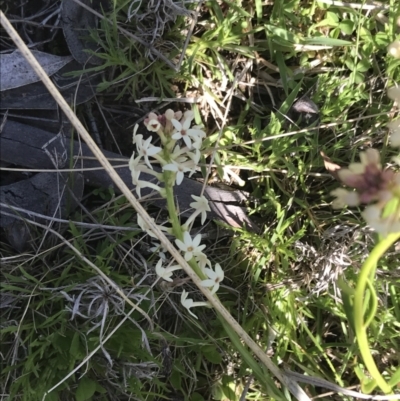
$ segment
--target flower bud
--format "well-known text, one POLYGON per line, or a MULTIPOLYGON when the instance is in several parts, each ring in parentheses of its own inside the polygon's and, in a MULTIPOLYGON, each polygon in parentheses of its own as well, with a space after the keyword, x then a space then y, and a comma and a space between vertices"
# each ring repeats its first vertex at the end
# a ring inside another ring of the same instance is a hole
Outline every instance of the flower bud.
POLYGON ((393 57, 396 58, 400 58, 400 40, 397 40, 395 41, 389 45, 387 49, 389 54, 393 57))

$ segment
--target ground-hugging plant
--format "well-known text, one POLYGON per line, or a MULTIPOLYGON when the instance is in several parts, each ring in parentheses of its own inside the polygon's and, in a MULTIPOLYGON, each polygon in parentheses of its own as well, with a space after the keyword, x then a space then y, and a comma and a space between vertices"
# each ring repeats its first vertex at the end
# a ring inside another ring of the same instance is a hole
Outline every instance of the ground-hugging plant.
MULTIPOLYGON (((217 262, 213 270, 211 262, 203 251, 206 246, 201 244, 201 233, 193 237, 190 233, 190 229, 196 217, 201 216, 201 224, 205 223, 207 213, 210 209, 207 199, 203 196, 192 195, 194 202, 189 205, 194 209, 191 215, 183 224, 179 219, 175 202, 173 189, 175 184, 180 185, 183 179, 184 173, 193 174, 200 160, 201 154, 202 142, 206 135, 200 126, 191 126, 194 116, 193 111, 176 112, 170 109, 160 116, 151 112, 144 122, 148 131, 156 133, 159 137, 161 142, 161 147, 152 145, 152 136, 145 140, 141 134, 137 134, 138 124, 134 127, 133 140, 137 150, 131 157, 129 164, 137 195, 141 197, 141 188, 147 187, 157 191, 166 199, 171 227, 159 226, 161 230, 175 237, 175 244, 191 267, 202 280, 202 285, 211 289, 212 294, 216 293, 224 277, 224 273, 221 267, 217 262), (139 180, 142 171, 152 175, 165 186, 162 187, 152 182, 139 180), (151 163, 158 163, 162 169, 162 173, 155 172, 151 163)), ((162 279, 168 282, 173 282, 172 276, 174 271, 182 269, 179 265, 170 263, 166 268, 164 257, 160 257, 155 268, 157 275, 162 279)), ((193 317, 198 318, 190 309, 197 306, 208 306, 208 302, 194 302, 183 289, 181 296, 181 303, 193 317)), ((138 214, 138 225, 151 236, 155 238, 155 235, 138 214)))
MULTIPOLYGON (((136 146, 136 152, 132 155, 129 164, 137 195, 140 197, 142 188, 148 187, 156 191, 166 199, 170 226, 156 226, 162 231, 173 237, 177 249, 192 269, 197 280, 202 280, 197 284, 210 290, 210 297, 207 302, 201 301, 194 301, 186 290, 181 291, 181 303, 196 320, 198 318, 190 309, 202 306, 211 307, 211 303, 216 310, 218 318, 225 332, 229 337, 235 349, 239 353, 261 385, 264 391, 276 399, 283 399, 283 395, 272 378, 263 368, 267 367, 300 401, 310 399, 297 383, 286 376, 233 318, 222 305, 216 293, 224 277, 224 272, 220 264, 216 263, 214 267, 204 251, 206 246, 201 243, 201 233, 194 236, 190 234, 192 224, 197 216, 201 216, 201 224, 205 223, 207 213, 210 209, 207 199, 203 196, 192 196, 195 201, 189 205, 194 209, 192 213, 184 223, 180 221, 174 196, 174 186, 182 183, 184 173, 193 174, 200 160, 203 140, 207 134, 198 126, 191 126, 194 116, 192 110, 184 113, 168 110, 161 116, 151 112, 144 121, 147 130, 156 133, 160 137, 161 147, 151 145, 152 137, 145 139, 138 133, 138 126, 134 127, 133 142, 136 146), (140 176, 142 172, 153 175, 161 184, 140 180, 140 176), (264 365, 260 365, 251 353, 242 343, 244 342, 264 365), (153 168, 152 163, 158 163, 161 167, 162 173, 156 172, 153 168)), ((172 262, 167 265, 165 261, 165 254, 161 252, 155 267, 155 271, 160 278, 174 285, 173 272, 182 268, 179 264, 172 262)), ((154 229, 138 215, 138 226, 151 237, 156 237, 154 229)))
MULTIPOLYGON (((352 304, 353 313, 349 316, 352 320, 361 354, 371 378, 367 378, 361 371, 363 391, 369 393, 377 386, 386 393, 390 393, 394 387, 400 382, 400 368, 387 381, 382 375, 377 366, 371 353, 367 330, 378 312, 378 299, 374 286, 376 269, 379 261, 393 244, 400 239, 400 172, 396 172, 390 168, 383 169, 380 160, 380 152, 374 148, 360 154, 360 163, 350 164, 349 168, 339 170, 338 174, 340 181, 353 190, 338 188, 331 192, 336 198, 333 202, 333 208, 340 208, 346 205, 351 206, 367 205, 362 214, 367 224, 379 234, 379 240, 363 264, 359 273, 355 290, 343 283, 341 284, 344 296, 344 303, 352 304)), ((393 148, 400 148, 400 119, 398 118, 389 123, 388 127, 391 131, 390 144, 393 148)), ((400 87, 398 83, 388 89, 387 94, 399 107, 400 103, 400 87)), ((388 51, 391 56, 400 59, 400 41, 396 40, 388 47, 388 51)), ((397 155, 394 162, 400 165, 400 159, 397 155)))

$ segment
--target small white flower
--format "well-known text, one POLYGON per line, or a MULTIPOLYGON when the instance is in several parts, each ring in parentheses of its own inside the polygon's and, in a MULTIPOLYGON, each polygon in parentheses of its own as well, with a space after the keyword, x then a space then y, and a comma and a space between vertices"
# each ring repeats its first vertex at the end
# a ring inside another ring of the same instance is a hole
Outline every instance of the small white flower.
POLYGON ((154 171, 149 169, 143 164, 140 163, 141 156, 136 158, 132 155, 129 162, 129 167, 131 172, 132 182, 135 187, 136 192, 139 198, 141 197, 141 189, 145 188, 149 188, 158 191, 162 196, 164 189, 160 187, 156 184, 152 182, 140 180, 140 175, 143 170, 148 174, 152 174, 157 177, 158 173, 154 173, 154 171))
POLYGON ((153 246, 148 250, 154 253, 157 253, 160 258, 161 259, 165 262, 167 262, 167 258, 166 254, 167 250, 158 243, 153 242, 153 246))
POLYGON ((132 182, 135 187, 136 192, 138 197, 140 198, 141 196, 141 189, 146 187, 146 182, 139 179, 141 172, 139 169, 139 165, 140 157, 136 158, 133 157, 133 154, 129 162, 129 166, 131 173, 132 178, 132 182))
POLYGON ((193 161, 194 160, 187 160, 180 162, 179 162, 175 160, 171 163, 163 166, 163 170, 172 171, 177 173, 176 176, 176 184, 179 185, 182 183, 184 177, 184 173, 189 172, 190 172, 190 176, 195 173, 195 165, 193 161))
MULTIPOLYGON (((155 234, 152 232, 150 227, 148 223, 144 221, 142 217, 138 214, 137 217, 137 222, 140 228, 150 236, 154 238, 157 238, 155 234)), ((152 219, 153 221, 155 220, 153 219, 152 219)))
POLYGON ((173 272, 173 271, 183 269, 178 265, 173 265, 166 268, 162 267, 163 260, 161 259, 160 258, 155 268, 156 272, 156 273, 159 277, 164 279, 166 281, 171 282, 173 281, 171 277, 173 272))
MULTIPOLYGON (((146 222, 145 222, 143 218, 138 214, 137 217, 137 222, 140 228, 150 236, 154 238, 158 238, 156 236, 151 229, 150 225, 146 222)), ((160 230, 165 232, 168 231, 168 228, 164 226, 157 225, 157 226, 160 230)), ((154 223, 154 219, 152 218, 151 219, 154 223)))
POLYGON ((140 175, 141 172, 136 170, 131 170, 132 182, 135 187, 135 190, 137 194, 138 198, 141 198, 141 189, 146 187, 146 182, 139 179, 140 175))
POLYGON ((132 171, 140 171, 140 169, 139 167, 141 163, 140 162, 140 157, 134 157, 134 155, 133 153, 129 161, 129 169, 132 171))
POLYGON ((170 159, 173 160, 180 160, 186 156, 188 150, 189 149, 185 147, 181 149, 179 145, 175 145, 175 146, 172 153, 170 155, 170 159))
POLYGON ((224 273, 219 263, 218 265, 218 262, 215 266, 215 271, 211 270, 213 269, 206 268, 205 271, 206 274, 209 279, 203 280, 200 284, 204 287, 212 287, 211 292, 213 294, 217 292, 219 288, 221 282, 223 281, 224 277, 224 273))
POLYGON ((392 214, 384 218, 382 216, 382 208, 376 205, 372 205, 367 207, 366 207, 362 215, 365 220, 369 226, 382 235, 386 236, 390 233, 396 233, 400 232, 400 224, 399 207, 398 210, 392 214))
POLYGON ((146 122, 145 120, 145 125, 148 131, 153 132, 158 132, 162 127, 161 123, 159 122, 157 118, 153 118, 146 122))
POLYGON ((191 315, 197 319, 197 316, 189 310, 191 309, 189 308, 200 306, 209 306, 209 303, 207 302, 194 302, 193 299, 189 298, 187 298, 189 294, 184 290, 183 291, 181 295, 181 301, 182 305, 186 308, 191 315))
POLYGON ((378 165, 381 169, 381 165, 380 161, 381 157, 379 152, 377 149, 369 148, 364 152, 360 152, 360 159, 361 163, 363 166, 363 171, 364 173, 366 167, 371 164, 378 165))
MULTIPOLYGON (((194 125, 189 131, 188 129, 188 134, 191 138, 194 141, 199 142, 201 146, 202 141, 206 136, 206 134, 200 125, 194 125)), ((194 143, 193 146, 195 146, 194 143)))
POLYGON ((207 265, 211 267, 211 262, 203 252, 201 252, 195 254, 195 258, 199 266, 203 272, 207 265))
POLYGON ((188 231, 185 231, 184 236, 184 241, 182 242, 181 240, 177 239, 175 241, 176 244, 181 251, 185 253, 184 257, 186 261, 190 261, 195 254, 198 253, 202 252, 202 250, 207 246, 205 245, 200 245, 201 239, 201 234, 198 234, 193 240, 191 237, 188 231))
POLYGON ((190 126, 194 117, 194 113, 189 110, 184 113, 184 116, 180 123, 177 119, 171 119, 171 122, 174 127, 176 131, 171 137, 176 140, 183 139, 187 147, 190 149, 195 146, 199 149, 201 146, 202 139, 206 136, 206 133, 202 130, 200 126, 193 126, 191 129, 190 126), (192 144, 192 140, 195 142, 192 144))
POLYGON ((400 40, 396 40, 388 46, 388 53, 392 56, 396 58, 400 58, 400 40))
POLYGON ((192 160, 194 164, 193 163, 194 168, 196 167, 199 162, 201 155, 200 151, 198 149, 194 148, 193 149, 195 153, 189 150, 186 146, 182 148, 179 147, 179 145, 176 145, 173 151, 170 155, 170 160, 175 162, 179 164, 188 161, 188 158, 192 160))
POLYGON ((145 162, 150 169, 152 169, 152 167, 148 157, 154 156, 162 150, 160 147, 153 146, 151 143, 152 137, 147 138, 144 142, 142 135, 137 135, 136 138, 136 144, 138 152, 140 157, 144 157, 145 162))
POLYGON ((134 127, 133 132, 133 144, 137 143, 136 142, 136 138, 137 136, 136 134, 139 127, 139 126, 137 123, 134 127))
POLYGON ((347 205, 348 206, 358 206, 360 203, 359 195, 357 192, 353 191, 349 191, 343 188, 338 188, 332 191, 331 190, 331 195, 336 197, 336 199, 332 202, 332 206, 334 209, 338 209, 342 208, 347 205))
POLYGON ((194 208, 203 213, 204 212, 209 212, 211 211, 208 200, 204 195, 200 196, 192 195, 191 197, 193 198, 195 202, 190 203, 190 207, 194 208))
POLYGON ((164 114, 166 119, 166 120, 170 121, 175 118, 175 112, 171 109, 167 109, 164 114))
POLYGON ((388 128, 392 131, 390 138, 391 146, 394 147, 400 147, 400 118, 393 121, 388 124, 388 128))
POLYGON ((380 161, 380 155, 379 151, 375 149, 369 148, 364 152, 360 152, 360 163, 356 162, 350 164, 348 169, 340 169, 338 172, 339 177, 342 182, 349 186, 353 186, 351 182, 347 182, 348 178, 352 179, 356 175, 361 175, 365 173, 367 168, 371 165, 375 165, 377 169, 381 170, 382 167, 380 161))
POLYGON ((182 120, 188 120, 192 121, 194 118, 194 112, 191 110, 187 110, 183 113, 183 117, 182 120))
POLYGON ((192 146, 192 143, 188 132, 190 127, 191 121, 190 119, 186 119, 182 124, 178 121, 174 119, 171 119, 171 122, 176 130, 176 132, 172 135, 172 139, 178 140, 183 139, 186 145, 190 150, 192 146))
POLYGON ((387 94, 389 98, 397 102, 398 103, 400 103, 400 86, 393 86, 387 90, 387 94))
POLYGON ((400 147, 400 130, 397 131, 392 133, 390 138, 390 142, 392 147, 400 147))
POLYGON ((188 151, 186 154, 194 163, 196 167, 199 163, 201 158, 201 154, 200 150, 201 149, 196 147, 196 142, 193 142, 193 149, 192 147, 193 152, 188 151))
POLYGON ((199 196, 192 195, 192 198, 196 201, 191 203, 190 202, 190 207, 194 209, 195 209, 193 215, 189 217, 190 222, 194 220, 194 218, 198 216, 197 215, 201 214, 201 224, 203 225, 207 217, 207 212, 211 211, 207 198, 203 196, 197 197, 199 196))

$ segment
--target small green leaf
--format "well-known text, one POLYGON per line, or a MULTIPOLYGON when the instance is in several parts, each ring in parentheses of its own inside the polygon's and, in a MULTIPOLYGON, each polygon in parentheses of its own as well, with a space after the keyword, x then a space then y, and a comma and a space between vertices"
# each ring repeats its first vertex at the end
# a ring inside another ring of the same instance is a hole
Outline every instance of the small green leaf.
POLYGON ((95 391, 101 394, 106 394, 107 392, 107 390, 102 386, 98 383, 96 383, 96 389, 95 391))
POLYGON ((214 364, 218 364, 222 362, 222 358, 220 354, 214 345, 207 345, 203 347, 202 348, 201 350, 205 358, 210 362, 214 364))
POLYGON ((375 34, 372 39, 379 48, 386 48, 391 42, 391 41, 387 33, 383 32, 379 32, 375 34))
POLYGON ((354 30, 354 22, 350 20, 343 20, 339 25, 339 27, 344 34, 350 35, 354 30))
POLYGON ((286 96, 288 96, 289 92, 288 87, 288 83, 287 78, 288 70, 286 66, 282 52, 278 51, 277 51, 275 55, 275 59, 276 59, 279 70, 283 88, 285 92, 286 96))
POLYGON ((396 371, 392 376, 388 382, 388 385, 391 387, 397 386, 400 382, 400 368, 396 370, 396 371))
POLYGON ((212 398, 215 400, 222 400, 224 396, 223 389, 220 383, 217 383, 213 385, 212 390, 212 398))
POLYGON ((373 390, 377 387, 377 384, 375 379, 365 378, 365 379, 361 385, 362 392, 366 394, 371 394, 373 390))
POLYGON ((226 385, 222 386, 222 390, 226 398, 227 399, 231 401, 237 401, 238 399, 234 391, 228 386, 224 386, 226 385))
POLYGON ((371 67, 371 63, 370 61, 366 59, 363 59, 359 61, 356 66, 356 70, 360 73, 368 71, 371 67))
POLYGON ((362 392, 368 394, 370 394, 376 386, 376 381, 366 376, 364 372, 364 367, 361 365, 359 365, 354 367, 354 371, 359 379, 361 383, 362 392))
POLYGON ((200 394, 196 392, 194 393, 192 393, 190 397, 191 401, 204 401, 204 397, 200 394))
POLYGON ((179 390, 181 389, 181 374, 175 368, 172 373, 169 380, 171 385, 174 389, 179 390))
POLYGON ((345 64, 349 70, 354 71, 355 69, 355 67, 354 60, 350 58, 349 58, 345 60, 345 64))
POLYGON ((350 326, 353 331, 354 334, 355 330, 354 321, 353 307, 353 303, 355 290, 348 285, 341 277, 338 281, 338 285, 341 290, 341 295, 343 304, 343 308, 350 326))
POLYGON ((360 84, 364 82, 365 81, 365 77, 364 74, 358 71, 354 71, 353 76, 354 74, 354 81, 356 84, 360 84))
POLYGON ((262 12, 262 1, 260 0, 255 0, 256 11, 257 19, 261 20, 263 15, 262 12))
POLYGON ((243 7, 239 7, 239 6, 234 3, 236 2, 225 0, 225 3, 229 5, 230 9, 235 11, 240 15, 249 18, 251 18, 251 14, 248 13, 243 7))
POLYGON ((303 38, 302 40, 302 44, 316 45, 335 46, 348 46, 353 44, 352 42, 344 40, 331 38, 327 37, 317 37, 313 38, 303 38))
POLYGON ((59 394, 55 391, 53 392, 52 392, 48 394, 46 394, 46 398, 44 399, 47 401, 58 401, 59 399, 59 394))
POLYGON ((218 176, 222 179, 224 175, 224 171, 220 165, 221 165, 221 161, 220 157, 218 153, 215 153, 215 155, 214 159, 216 164, 217 164, 217 168, 218 176))
POLYGON ((325 19, 329 25, 333 26, 337 26, 338 22, 339 22, 339 18, 337 13, 335 12, 328 11, 326 14, 326 19, 325 19))
POLYGON ((85 401, 91 398, 94 394, 96 390, 96 382, 90 379, 86 376, 84 376, 80 381, 78 387, 76 391, 75 397, 76 401, 85 401))
POLYGON ((270 34, 274 35, 274 39, 277 40, 277 43, 281 43, 285 45, 292 43, 298 43, 298 41, 297 36, 296 36, 291 32, 285 29, 271 25, 265 25, 266 29, 270 32, 270 34), (281 41, 278 40, 281 39, 281 41))
POLYGON ((69 353, 74 357, 78 357, 80 341, 78 332, 75 332, 74 337, 73 335, 72 341, 70 347, 69 353))

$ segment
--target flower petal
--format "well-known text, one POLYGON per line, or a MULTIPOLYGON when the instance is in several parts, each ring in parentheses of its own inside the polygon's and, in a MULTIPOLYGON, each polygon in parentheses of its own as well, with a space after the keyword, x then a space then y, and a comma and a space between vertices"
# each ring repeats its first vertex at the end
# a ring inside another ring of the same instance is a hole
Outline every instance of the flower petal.
POLYGON ((183 172, 182 171, 178 171, 176 177, 176 185, 180 185, 182 183, 184 176, 183 172))
POLYGON ((211 279, 207 279, 202 281, 201 282, 201 286, 206 287, 210 287, 214 286, 215 282, 215 281, 211 279))
POLYGON ((178 239, 176 239, 175 242, 178 247, 181 251, 186 251, 187 247, 183 242, 178 239))
POLYGON ((168 164, 162 167, 163 170, 171 171, 175 171, 174 172, 178 171, 178 166, 176 164, 170 163, 172 164, 168 164))
POLYGON ((177 131, 181 131, 182 130, 182 126, 180 122, 175 119, 171 119, 171 122, 174 127, 177 131))

